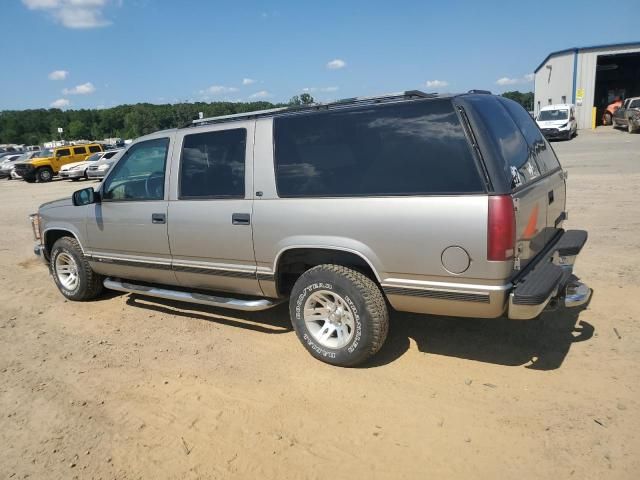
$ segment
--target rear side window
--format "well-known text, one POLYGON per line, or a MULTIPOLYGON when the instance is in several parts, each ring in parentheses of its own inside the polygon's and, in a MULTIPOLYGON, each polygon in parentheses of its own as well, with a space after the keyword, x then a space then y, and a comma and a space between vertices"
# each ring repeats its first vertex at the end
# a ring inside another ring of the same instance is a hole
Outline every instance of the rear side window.
POLYGON ((274 118, 275 162, 277 189, 280 197, 323 197, 340 196, 441 194, 454 193, 475 193, 483 191, 483 183, 461 125, 450 100, 431 100, 416 102, 274 118))
POLYGON ((490 140, 495 144, 505 163, 505 174, 513 190, 533 181, 540 176, 540 171, 534 159, 533 149, 529 147, 523 135, 506 109, 499 101, 492 97, 468 97, 467 101, 474 105, 475 109, 490 133, 490 140))
POLYGON ((75 155, 82 154, 86 154, 87 152, 85 147, 74 147, 73 150, 75 155))
POLYGON ((522 106, 512 101, 504 99, 499 99, 508 111, 524 136, 529 146, 536 154, 538 166, 543 174, 561 167, 550 145, 545 139, 536 124, 522 106))
POLYGON ((56 151, 56 157, 69 156, 70 154, 70 149, 61 149, 56 151))
POLYGON ((246 129, 232 129, 230 130, 216 131, 189 135, 185 135, 182 149, 179 186, 179 199, 218 198, 245 198, 245 173, 246 129))
POLYGON ((100 152, 103 150, 97 145, 93 145, 88 147, 90 152, 93 153, 100 152))

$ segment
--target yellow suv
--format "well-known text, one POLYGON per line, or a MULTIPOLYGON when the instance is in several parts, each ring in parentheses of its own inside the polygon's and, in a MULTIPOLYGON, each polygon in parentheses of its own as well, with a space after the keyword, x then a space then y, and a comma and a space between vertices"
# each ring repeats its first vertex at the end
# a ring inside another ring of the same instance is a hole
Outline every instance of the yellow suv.
POLYGON ((15 164, 15 173, 30 183, 37 182, 48 182, 52 180, 53 176, 57 174, 63 165, 70 163, 83 161, 89 156, 94 153, 104 151, 103 145, 95 143, 70 146, 64 146, 41 150, 37 156, 28 161, 15 164))

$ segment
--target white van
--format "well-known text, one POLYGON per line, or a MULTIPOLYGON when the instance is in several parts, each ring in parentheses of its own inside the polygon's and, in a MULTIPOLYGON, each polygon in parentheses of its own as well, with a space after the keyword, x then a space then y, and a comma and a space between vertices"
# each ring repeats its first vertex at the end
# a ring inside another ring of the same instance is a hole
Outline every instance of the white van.
POLYGON ((575 106, 572 104, 558 104, 543 107, 538 114, 536 121, 544 136, 548 139, 564 139, 569 140, 575 136, 577 129, 577 123, 575 117, 575 106))

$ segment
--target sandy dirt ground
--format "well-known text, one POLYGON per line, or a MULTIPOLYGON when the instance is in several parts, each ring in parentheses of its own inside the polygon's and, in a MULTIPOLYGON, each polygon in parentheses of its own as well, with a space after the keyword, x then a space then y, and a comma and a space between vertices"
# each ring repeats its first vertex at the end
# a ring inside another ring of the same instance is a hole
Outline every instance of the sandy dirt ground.
POLYGON ((357 369, 338 369, 313 360, 298 342, 289 324, 286 306, 258 314, 245 314, 112 293, 93 303, 69 303, 58 292, 45 267, 32 255, 32 236, 27 217, 40 203, 70 194, 80 184, 58 181, 47 184, 0 181, 0 478, 214 478, 343 479, 411 478, 636 479, 640 470, 640 343, 638 321, 640 314, 640 136, 603 128, 553 145, 569 175, 569 227, 589 229, 590 238, 577 263, 576 273, 595 290, 590 307, 580 312, 552 312, 533 322, 442 318, 393 313, 389 340, 372 363, 357 369))

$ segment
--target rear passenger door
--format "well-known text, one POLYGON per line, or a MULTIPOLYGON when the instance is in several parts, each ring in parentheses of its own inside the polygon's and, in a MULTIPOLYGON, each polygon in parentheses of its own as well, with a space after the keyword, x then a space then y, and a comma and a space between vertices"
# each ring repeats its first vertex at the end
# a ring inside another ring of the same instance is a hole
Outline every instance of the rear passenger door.
POLYGON ((256 267, 253 243, 252 219, 253 207, 253 134, 255 121, 209 126, 183 130, 178 133, 174 156, 179 159, 172 173, 172 189, 168 212, 169 238, 174 270, 180 284, 186 287, 258 295, 262 294, 256 275, 256 267))
POLYGON ((77 162, 84 161, 88 153, 87 152, 87 148, 84 146, 79 146, 77 147, 73 147, 72 163, 73 162, 77 162))

